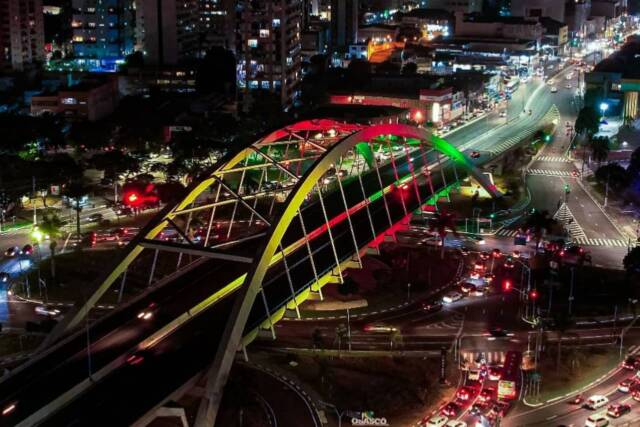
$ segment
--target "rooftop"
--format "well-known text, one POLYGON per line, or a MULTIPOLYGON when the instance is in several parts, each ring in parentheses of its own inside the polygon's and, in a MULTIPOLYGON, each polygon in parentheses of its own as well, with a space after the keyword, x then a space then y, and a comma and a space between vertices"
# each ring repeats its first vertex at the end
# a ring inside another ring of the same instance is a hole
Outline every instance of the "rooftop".
POLYGON ((404 17, 408 17, 425 19, 442 20, 453 20, 453 14, 445 10, 441 9, 417 8, 419 9, 414 9, 402 15, 404 17))

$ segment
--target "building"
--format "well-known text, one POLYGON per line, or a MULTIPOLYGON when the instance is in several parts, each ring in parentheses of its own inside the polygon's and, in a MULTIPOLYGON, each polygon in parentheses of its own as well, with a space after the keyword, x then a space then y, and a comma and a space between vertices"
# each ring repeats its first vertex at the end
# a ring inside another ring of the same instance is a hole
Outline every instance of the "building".
POLYGON ((455 36, 461 37, 500 38, 522 40, 528 40, 540 42, 544 32, 544 28, 536 18, 514 17, 486 17, 482 15, 472 14, 467 15, 460 13, 456 13, 455 36))
POLYGON ((134 38, 133 2, 124 0, 72 0, 72 18, 71 25, 73 34, 72 39, 73 53, 80 65, 86 64, 87 69, 110 71, 116 71, 116 63, 122 60, 127 55, 133 52, 134 38))
POLYGON ((201 47, 204 51, 213 46, 222 46, 226 48, 231 48, 235 45, 234 26, 235 4, 233 0, 198 0, 199 8, 199 31, 203 46, 201 47))
POLYGON ((439 9, 426 9, 418 8, 410 11, 402 15, 401 20, 402 25, 406 27, 412 27, 417 29, 421 32, 423 37, 429 40, 439 36, 447 37, 453 34, 453 26, 455 22, 454 14, 445 10, 439 9))
POLYGON ((622 0, 591 0, 591 14, 594 16, 602 16, 608 19, 616 19, 620 17, 626 10, 626 2, 622 0))
POLYGON ((540 18, 544 17, 552 19, 559 22, 565 22, 565 2, 562 0, 511 0, 511 15, 513 16, 529 18, 540 18))
POLYGON ((428 0, 428 7, 434 9, 442 9, 450 12, 473 13, 478 13, 482 12, 483 6, 483 0, 428 0))
POLYGON ((199 39, 200 8, 197 0, 136 0, 137 10, 136 14, 137 44, 137 49, 142 50, 144 55, 145 64, 158 66, 175 65, 198 55, 201 45, 199 39))
POLYGON ((591 15, 591 0, 566 0, 565 18, 565 22, 568 26, 570 36, 575 37, 582 38, 586 37, 587 32, 586 29, 586 25, 587 21, 591 15))
POLYGON ((542 41, 542 49, 546 52, 557 56, 565 51, 568 43, 568 26, 565 24, 548 17, 542 17, 538 19, 544 29, 544 35, 542 41))
POLYGON ((356 42, 358 38, 358 18, 359 20, 358 0, 332 0, 331 7, 331 40, 333 49, 343 49, 356 42))
POLYGON ((45 60, 43 13, 41 0, 0 0, 0 71, 22 71, 37 63, 41 63, 45 60))
POLYGON ((117 106, 119 97, 118 88, 118 80, 114 76, 106 79, 84 80, 77 84, 61 88, 56 92, 49 93, 45 92, 31 97, 31 115, 39 115, 44 113, 59 114, 73 120, 82 120, 95 121, 110 115, 117 106))
POLYGON ((286 109, 292 106, 298 95, 298 86, 301 79, 301 37, 302 3, 298 0, 266 0, 264 1, 239 1, 236 16, 236 37, 237 79, 239 90, 238 96, 244 110, 248 111, 252 102, 251 90, 262 89, 277 94, 280 99, 282 107, 286 109))

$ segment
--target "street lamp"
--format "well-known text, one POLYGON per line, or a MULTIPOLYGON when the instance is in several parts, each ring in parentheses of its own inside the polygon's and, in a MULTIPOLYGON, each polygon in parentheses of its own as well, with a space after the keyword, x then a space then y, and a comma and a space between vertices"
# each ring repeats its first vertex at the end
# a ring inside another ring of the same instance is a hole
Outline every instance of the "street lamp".
POLYGON ((604 119, 606 114, 607 109, 608 111, 609 106, 607 103, 603 102, 599 105, 602 114, 602 118, 604 119))

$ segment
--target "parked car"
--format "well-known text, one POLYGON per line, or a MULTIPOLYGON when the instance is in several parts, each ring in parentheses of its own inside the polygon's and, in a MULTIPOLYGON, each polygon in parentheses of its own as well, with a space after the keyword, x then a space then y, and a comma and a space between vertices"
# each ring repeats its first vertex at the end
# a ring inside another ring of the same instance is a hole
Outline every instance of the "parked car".
POLYGON ((442 300, 444 304, 450 304, 459 300, 463 298, 463 296, 460 292, 456 291, 451 291, 444 296, 442 300))

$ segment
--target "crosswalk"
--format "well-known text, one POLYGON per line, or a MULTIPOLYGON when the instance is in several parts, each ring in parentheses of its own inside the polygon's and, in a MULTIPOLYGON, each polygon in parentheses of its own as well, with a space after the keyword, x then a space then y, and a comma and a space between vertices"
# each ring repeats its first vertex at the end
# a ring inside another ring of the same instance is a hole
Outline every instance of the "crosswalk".
POLYGON ((504 229, 500 229, 496 234, 497 236, 510 237, 515 237, 517 234, 518 236, 519 230, 517 229, 510 229, 502 228, 504 229))
POLYGON ((572 171, 555 170, 535 169, 528 169, 527 172, 528 175, 542 175, 546 176, 565 177, 571 177, 572 175, 572 171))
POLYGON ((619 239, 596 238, 578 237, 580 238, 575 238, 575 242, 581 245, 586 246, 599 246, 620 247, 627 247, 627 242, 619 239))
POLYGON ((461 360, 469 363, 474 362, 478 362, 484 360, 487 365, 500 365, 504 363, 505 357, 505 352, 499 351, 474 352, 466 351, 460 351, 461 360))
POLYGON ((564 202, 555 214, 554 214, 553 218, 559 222, 563 224, 563 226, 567 231, 570 236, 575 239, 580 238, 585 238, 587 237, 582 228, 577 222, 568 206, 564 202))
POLYGON ((565 163, 569 163, 572 161, 571 160, 565 157, 561 156, 541 156, 536 158, 536 161, 553 162, 565 163))

